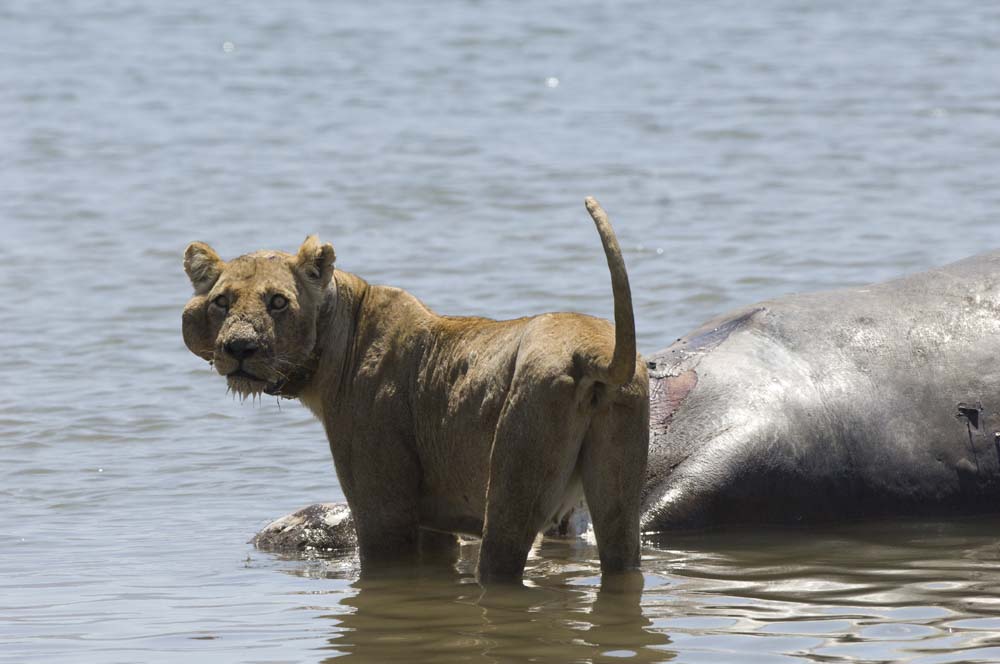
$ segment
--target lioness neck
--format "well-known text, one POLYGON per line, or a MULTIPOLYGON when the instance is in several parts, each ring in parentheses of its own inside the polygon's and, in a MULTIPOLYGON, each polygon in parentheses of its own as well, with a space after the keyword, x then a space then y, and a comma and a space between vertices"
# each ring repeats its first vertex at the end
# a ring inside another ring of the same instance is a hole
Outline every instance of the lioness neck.
POLYGON ((319 360, 314 380, 300 394, 299 399, 324 423, 332 416, 331 405, 351 400, 351 380, 362 378, 374 378, 383 357, 388 353, 397 357, 408 355, 422 346, 437 316, 412 295, 398 288, 368 284, 364 279, 348 272, 336 270, 331 284, 332 296, 317 323, 317 344, 319 360))
POLYGON ((318 359, 312 381, 300 391, 298 398, 319 420, 324 421, 325 405, 331 402, 340 390, 346 370, 345 363, 348 357, 361 303, 369 287, 365 281, 356 275, 336 269, 316 322, 316 348, 318 359))

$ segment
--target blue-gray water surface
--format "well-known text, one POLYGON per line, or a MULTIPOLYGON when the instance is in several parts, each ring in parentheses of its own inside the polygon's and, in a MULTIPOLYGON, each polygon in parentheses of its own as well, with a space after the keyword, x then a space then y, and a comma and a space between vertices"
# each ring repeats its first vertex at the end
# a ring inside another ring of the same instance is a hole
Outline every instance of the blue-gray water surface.
POLYGON ((4 0, 0 13, 0 660, 15 662, 318 662, 343 656, 362 661, 883 661, 936 662, 1000 661, 1000 532, 994 520, 857 524, 822 530, 706 533, 646 542, 641 597, 600 595, 594 549, 585 543, 547 542, 530 558, 525 591, 484 595, 472 579, 474 543, 455 569, 413 570, 407 577, 360 581, 354 556, 292 560, 256 551, 246 541, 267 521, 312 502, 342 500, 321 426, 296 402, 233 402, 220 378, 182 346, 179 312, 191 292, 180 259, 189 240, 208 240, 226 257, 261 248, 294 250, 308 232, 336 244, 340 268, 410 290, 440 313, 510 317, 560 309, 611 317, 610 278, 582 197, 596 194, 611 214, 630 269, 641 351, 653 352, 715 314, 765 297, 880 281, 1000 246, 1000 5, 983 2, 806 3, 494 2, 246 3, 4 0))

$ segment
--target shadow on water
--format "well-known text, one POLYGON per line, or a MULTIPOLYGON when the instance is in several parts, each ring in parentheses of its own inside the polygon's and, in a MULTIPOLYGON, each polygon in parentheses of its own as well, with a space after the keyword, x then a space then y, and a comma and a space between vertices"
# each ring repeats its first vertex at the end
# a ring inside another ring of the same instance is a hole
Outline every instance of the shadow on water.
POLYGON ((356 558, 291 562, 286 571, 300 576, 351 581, 349 586, 328 595, 327 609, 317 614, 330 631, 318 660, 349 659, 366 662, 633 661, 816 661, 919 662, 1000 661, 1000 519, 903 522, 852 525, 818 530, 754 530, 661 536, 646 541, 643 565, 645 589, 620 592, 602 588, 595 548, 581 542, 543 541, 529 561, 524 587, 479 587, 473 576, 477 545, 464 545, 455 565, 427 564, 359 578, 356 558))

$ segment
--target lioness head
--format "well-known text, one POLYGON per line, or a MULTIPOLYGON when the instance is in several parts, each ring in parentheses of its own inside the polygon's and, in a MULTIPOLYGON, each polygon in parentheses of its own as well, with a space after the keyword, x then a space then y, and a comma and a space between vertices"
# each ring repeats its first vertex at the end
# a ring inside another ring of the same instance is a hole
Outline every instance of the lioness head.
POLYGON ((195 354, 213 363, 218 373, 226 377, 230 390, 244 398, 262 393, 292 397, 308 381, 316 363, 317 320, 325 298, 331 293, 335 254, 332 244, 320 244, 316 236, 308 236, 295 256, 282 252, 260 251, 225 262, 206 243, 194 242, 185 250, 184 267, 196 292, 184 309, 182 327, 185 344, 195 354))

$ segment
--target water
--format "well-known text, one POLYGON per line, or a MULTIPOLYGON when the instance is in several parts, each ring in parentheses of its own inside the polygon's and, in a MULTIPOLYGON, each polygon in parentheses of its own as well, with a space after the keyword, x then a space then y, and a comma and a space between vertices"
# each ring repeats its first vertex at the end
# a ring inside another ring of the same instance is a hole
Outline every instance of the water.
POLYGON ((157 3, 6 0, 0 8, 0 349, 0 659, 13 662, 317 662, 347 654, 363 661, 508 661, 531 655, 539 661, 888 661, 945 662, 1000 660, 999 548, 993 522, 863 524, 825 531, 731 532, 670 538, 644 547, 645 593, 600 596, 593 550, 584 544, 546 543, 529 562, 527 591, 484 596, 470 578, 474 545, 457 568, 411 570, 408 577, 360 582, 355 559, 288 560, 255 551, 245 542, 265 522, 311 502, 342 500, 320 426, 296 403, 234 404, 219 379, 182 346, 179 313, 191 290, 181 269, 182 248, 193 239, 209 240, 225 257, 264 247, 291 250, 311 231, 336 244, 341 268, 412 291, 438 311, 504 317, 567 309, 611 317, 610 285, 597 237, 581 203, 586 194, 598 195, 615 222, 631 274, 641 351, 654 352, 712 315, 769 296, 879 281, 1000 246, 1000 8, 988 3, 670 3, 518 2, 394 3, 157 3))

